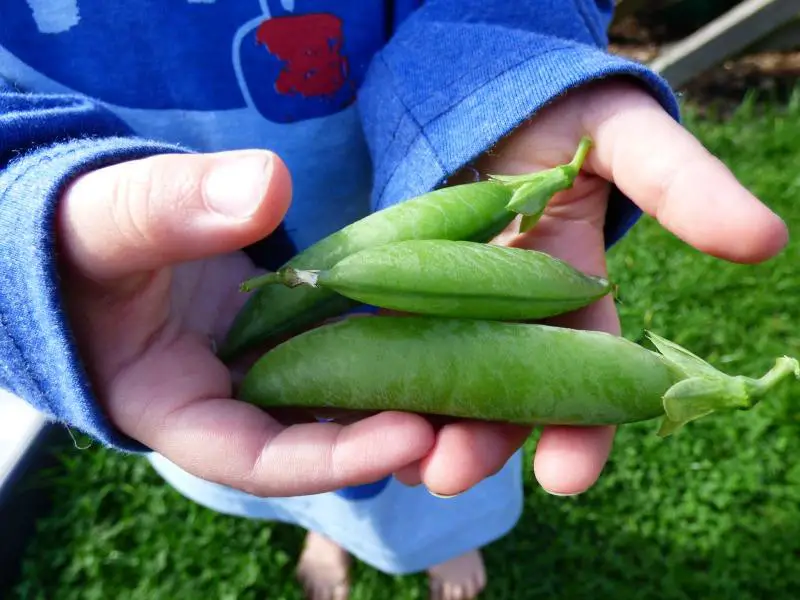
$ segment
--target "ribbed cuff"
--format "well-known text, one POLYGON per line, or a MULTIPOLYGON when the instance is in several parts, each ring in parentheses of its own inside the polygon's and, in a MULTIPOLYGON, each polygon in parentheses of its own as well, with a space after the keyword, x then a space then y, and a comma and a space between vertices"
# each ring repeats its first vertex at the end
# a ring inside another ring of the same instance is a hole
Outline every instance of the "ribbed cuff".
MULTIPOLYGON (((667 82, 644 66, 593 47, 561 40, 556 48, 551 40, 542 43, 543 50, 511 66, 506 65, 483 85, 475 89, 465 89, 465 95, 452 100, 449 109, 436 111, 436 98, 407 108, 399 92, 390 93, 397 80, 388 62, 379 54, 372 66, 370 88, 384 88, 382 93, 369 95, 361 108, 369 137, 371 132, 376 169, 373 209, 378 210, 435 188, 449 176, 486 151, 545 106, 569 90, 599 80, 624 77, 637 81, 654 96, 673 118, 680 120, 679 104, 667 82), (391 142, 380 148, 374 147, 374 140, 390 136, 391 142)), ((636 221, 642 212, 630 200, 615 189, 611 197, 605 227, 605 238, 608 246, 619 240, 636 221)))
POLYGON ((164 153, 186 152, 180 147, 129 138, 103 138, 79 140, 40 148, 13 161, 0 174, 0 237, 3 241, 0 257, 0 377, 6 388, 41 411, 49 418, 86 433, 105 445, 132 452, 147 451, 145 447, 120 433, 109 421, 95 398, 79 357, 62 302, 56 259, 56 211, 62 191, 75 178, 87 172, 112 164, 164 153))

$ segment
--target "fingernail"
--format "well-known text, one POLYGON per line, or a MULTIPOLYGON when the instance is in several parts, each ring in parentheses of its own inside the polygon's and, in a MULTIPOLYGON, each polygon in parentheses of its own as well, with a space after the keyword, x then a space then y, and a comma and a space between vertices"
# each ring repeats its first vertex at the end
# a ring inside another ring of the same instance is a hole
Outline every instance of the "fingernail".
POLYGON ((443 499, 450 499, 460 495, 460 493, 449 495, 444 495, 436 493, 428 489, 428 491, 432 496, 443 499))
POLYGON ((203 185, 204 199, 209 209, 228 218, 245 219, 253 215, 260 204, 272 172, 272 157, 270 153, 258 152, 220 158, 218 162, 206 176, 203 185))
POLYGON ((562 493, 550 491, 545 489, 544 491, 548 493, 550 495, 558 497, 570 497, 580 495, 577 493, 562 493))

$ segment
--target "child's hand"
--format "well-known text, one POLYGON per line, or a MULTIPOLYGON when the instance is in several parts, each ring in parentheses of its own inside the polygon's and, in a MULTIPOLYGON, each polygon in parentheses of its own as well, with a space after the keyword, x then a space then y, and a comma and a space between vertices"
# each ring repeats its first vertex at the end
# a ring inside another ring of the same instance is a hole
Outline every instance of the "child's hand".
MULTIPOLYGON (((476 165, 482 173, 525 173, 569 161, 582 135, 589 134, 595 143, 574 188, 555 197, 537 227, 523 237, 510 232, 499 237, 498 243, 542 250, 559 257, 592 275, 606 275, 603 229, 610 182, 614 182, 630 199, 674 234, 701 251, 728 260, 746 263, 762 261, 778 253, 787 242, 787 231, 783 221, 743 188, 721 162, 707 152, 695 138, 673 121, 648 94, 629 84, 615 81, 586 87, 567 95, 538 114, 531 123, 510 136, 476 165)), ((427 460, 421 476, 426 484, 446 493, 459 491, 481 480, 517 449, 530 430, 518 427, 463 423, 446 427, 439 433, 435 459, 427 460), (473 454, 472 477, 455 483, 452 469, 473 454), (456 462, 445 462, 452 456, 461 456, 456 462)), ((584 491, 597 479, 610 451, 614 432, 611 428, 572 428, 552 427, 544 429, 534 460, 535 475, 544 489, 565 495, 584 491)), ((598 303, 554 322, 567 327, 621 333, 613 299, 609 296, 598 303)), ((421 477, 419 470, 403 472, 403 480, 412 481, 421 477)))
MULTIPOLYGON (((531 429, 497 424, 465 422, 449 424, 436 432, 425 417, 387 412, 345 426, 326 423, 284 426, 259 409, 232 399, 231 373, 214 355, 210 340, 222 338, 244 298, 236 291, 239 283, 257 271, 238 249, 260 239, 275 228, 288 206, 291 182, 282 161, 264 152, 240 152, 214 155, 162 156, 108 167, 82 177, 67 191, 60 210, 59 233, 67 308, 95 390, 114 425, 197 476, 260 495, 292 495, 314 493, 372 481, 394 472, 406 483, 422 482, 432 491, 443 495, 462 492, 498 470, 524 441, 531 429), (224 162, 231 169, 217 177, 210 173, 224 162), (229 218, 213 211, 225 208, 236 213, 229 218)), ((555 165, 569 159, 581 136, 588 133, 596 143, 585 165, 586 173, 571 190, 556 198, 536 229, 525 237, 503 236, 498 242, 543 249, 595 274, 604 274, 603 224, 609 180, 674 233, 704 252, 742 262, 763 260, 777 253, 788 239, 784 223, 748 193, 734 178, 644 92, 623 83, 608 83, 576 91, 540 113, 533 122, 510 137, 478 166, 487 173, 514 173, 555 165)), ((582 492, 597 479, 610 450, 614 431, 606 428, 547 428, 538 445, 535 472, 544 489, 558 493, 582 492)), ((561 325, 620 333, 613 302, 609 299, 561 320, 561 325)))
POLYGON ((237 291, 240 282, 257 273, 248 257, 236 250, 259 240, 277 227, 290 202, 290 177, 282 162, 267 152, 159 156, 104 168, 79 178, 62 198, 59 220, 62 280, 69 318, 96 394, 114 425, 192 474, 259 495, 272 496, 307 494, 375 481, 427 455, 435 441, 433 427, 421 416, 385 412, 348 426, 314 423, 285 427, 258 408, 232 399, 231 372, 213 354, 212 339, 221 340, 245 297, 237 291))

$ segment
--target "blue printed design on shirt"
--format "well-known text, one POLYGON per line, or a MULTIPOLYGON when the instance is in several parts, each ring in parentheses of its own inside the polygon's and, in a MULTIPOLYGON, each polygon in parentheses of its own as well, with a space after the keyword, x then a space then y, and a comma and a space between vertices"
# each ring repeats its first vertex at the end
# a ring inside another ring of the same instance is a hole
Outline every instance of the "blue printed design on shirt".
POLYGON ((4 0, 0 44, 40 73, 76 91, 120 107, 142 109, 174 109, 212 111, 250 107, 272 122, 284 123, 329 116, 351 105, 372 57, 385 41, 384 3, 319 0, 173 0, 165 11, 162 0, 140 0, 131 6, 104 0, 4 0), (71 60, 53 60, 59 56, 69 56, 71 60))

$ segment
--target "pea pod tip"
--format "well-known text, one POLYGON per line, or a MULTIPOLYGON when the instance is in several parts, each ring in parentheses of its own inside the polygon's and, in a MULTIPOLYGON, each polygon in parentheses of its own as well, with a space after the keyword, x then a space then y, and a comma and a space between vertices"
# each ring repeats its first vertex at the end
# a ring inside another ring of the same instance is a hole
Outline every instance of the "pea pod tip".
POLYGON ((657 434, 661 437, 668 437, 690 422, 718 412, 739 410, 746 411, 753 408, 782 381, 793 375, 796 379, 800 380, 800 362, 793 357, 783 356, 776 359, 774 366, 760 378, 753 378, 742 376, 730 376, 716 369, 673 343, 652 334, 659 342, 659 348, 669 348, 662 354, 668 361, 672 357, 676 366, 687 373, 687 377, 679 381, 667 390, 663 397, 664 416, 657 434), (678 354, 682 349, 685 355, 678 354))

